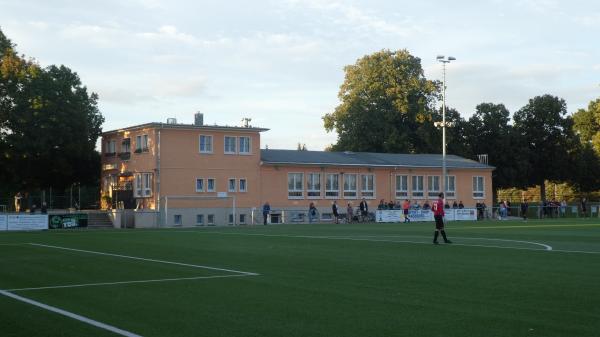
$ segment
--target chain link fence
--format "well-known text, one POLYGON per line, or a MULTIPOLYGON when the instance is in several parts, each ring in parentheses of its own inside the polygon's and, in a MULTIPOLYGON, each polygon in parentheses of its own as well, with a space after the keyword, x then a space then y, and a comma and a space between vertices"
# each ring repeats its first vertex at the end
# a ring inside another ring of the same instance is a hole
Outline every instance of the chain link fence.
POLYGON ((75 184, 73 186, 63 190, 49 189, 45 190, 25 191, 20 192, 20 199, 14 194, 5 193, 0 196, 0 212, 15 212, 17 207, 17 198, 20 206, 20 211, 24 212, 33 209, 39 210, 45 201, 47 209, 98 209, 100 205, 100 194, 99 187, 95 186, 82 186, 75 184))

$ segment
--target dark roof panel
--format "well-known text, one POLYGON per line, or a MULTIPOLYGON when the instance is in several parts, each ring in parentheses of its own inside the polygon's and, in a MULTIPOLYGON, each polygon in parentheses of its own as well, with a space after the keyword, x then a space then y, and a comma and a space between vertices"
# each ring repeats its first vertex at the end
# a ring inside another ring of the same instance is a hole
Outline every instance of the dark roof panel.
MULTIPOLYGON (((314 165, 337 166, 410 167, 442 167, 442 154, 403 154, 383 153, 361 152, 337 152, 315 151, 281 150, 266 149, 261 151, 261 159, 264 164, 297 165, 314 165)), ((446 155, 446 165, 448 169, 455 168, 488 169, 494 169, 494 167, 489 165, 483 164, 476 161, 453 155, 446 155)))

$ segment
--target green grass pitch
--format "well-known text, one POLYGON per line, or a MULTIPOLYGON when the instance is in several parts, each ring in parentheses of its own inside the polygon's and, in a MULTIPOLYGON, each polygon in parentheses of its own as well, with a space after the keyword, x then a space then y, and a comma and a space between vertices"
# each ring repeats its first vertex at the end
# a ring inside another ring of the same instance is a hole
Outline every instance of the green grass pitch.
POLYGON ((117 332, 25 302, 31 301, 119 329, 127 336, 258 336, 262 337, 317 336, 438 336, 442 337, 497 336, 585 337, 600 336, 600 221, 596 219, 452 222, 447 225, 447 232, 453 244, 432 245, 433 223, 389 224, 318 224, 193 228, 189 229, 19 232, 0 232, 0 336, 120 336, 117 332))

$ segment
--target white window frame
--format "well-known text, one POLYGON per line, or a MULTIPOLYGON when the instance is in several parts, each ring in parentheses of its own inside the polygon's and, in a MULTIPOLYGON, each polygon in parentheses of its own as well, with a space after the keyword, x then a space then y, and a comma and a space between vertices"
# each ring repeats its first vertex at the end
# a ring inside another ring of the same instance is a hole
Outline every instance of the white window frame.
POLYGON ((130 138, 129 138, 124 138, 121 143, 121 153, 130 153, 131 151, 131 146, 130 142, 131 142, 130 138), (129 139, 129 141, 125 141, 128 140, 129 139))
POLYGON ((208 225, 214 225, 215 223, 215 215, 213 214, 208 214, 206 218, 207 224, 208 225))
POLYGON ((473 190, 472 193, 474 199, 485 199, 485 177, 483 176, 473 176, 472 179, 473 184, 472 185, 473 190), (481 184, 479 183, 479 179, 481 179, 481 184))
POLYGON ((441 187, 440 185, 441 181, 441 177, 438 175, 428 175, 427 178, 427 196, 430 198, 434 198, 438 196, 441 191, 441 187))
POLYGON ((288 199, 303 199, 304 197, 303 189, 304 183, 304 172, 289 172, 287 176, 288 177, 287 181, 288 189, 288 199), (292 183, 292 188, 290 188, 290 183, 292 183), (289 180, 292 178, 292 181, 289 180), (298 178, 300 178, 299 180, 298 182, 298 178))
POLYGON ((307 198, 312 199, 320 199, 321 197, 321 189, 322 185, 321 178, 321 173, 316 172, 312 172, 307 174, 306 184, 307 188, 307 198), (316 185, 318 185, 318 188, 316 188, 316 185))
POLYGON ((237 223, 242 224, 246 224, 246 214, 242 213, 240 213, 239 216, 239 222, 237 223))
POLYGON ((409 193, 409 176, 407 175, 396 175, 396 179, 395 184, 396 184, 395 191, 396 198, 404 198, 408 197, 409 193))
POLYGON ((236 178, 229 178, 228 181, 228 192, 236 192, 236 178))
POLYGON ((106 142, 106 153, 111 154, 117 153, 116 152, 116 140, 110 140, 106 142))
POLYGON ((456 176, 452 175, 447 175, 445 185, 444 185, 446 190, 445 193, 445 197, 448 198, 455 198, 456 196, 456 176), (449 182, 451 181, 452 179, 452 189, 449 188, 450 186, 449 182))
POLYGON ((198 139, 199 141, 199 153, 208 154, 212 154, 213 152, 213 136, 211 135, 207 135, 201 134, 198 139), (205 139, 204 143, 202 142, 203 138, 205 139), (205 140, 209 140, 208 142, 205 140))
POLYGON ((239 155, 240 154, 248 155, 251 154, 251 137, 247 136, 240 136, 241 137, 238 137, 239 155), (247 151, 246 149, 242 147, 242 141, 243 139, 247 140, 247 143, 245 144, 247 147, 247 151))
POLYGON ((375 175, 373 174, 361 174, 360 177, 360 181, 361 197, 367 199, 375 199, 375 175), (369 187, 369 181, 368 177, 370 177, 371 182, 369 187))
POLYGON ((422 175, 415 175, 411 176, 411 194, 413 198, 423 198, 424 196, 424 176, 422 175), (419 185, 419 181, 421 185, 416 187, 420 187, 419 189, 415 188, 415 185, 419 185), (416 182, 417 184, 414 183, 416 182))
POLYGON ((247 179, 245 178, 240 178, 238 181, 238 187, 239 187, 238 191, 241 192, 247 192, 248 190, 248 186, 247 179), (243 181, 243 185, 242 183, 243 181))
POLYGON ((152 197, 153 179, 153 173, 134 173, 134 196, 139 198, 152 197))
POLYGON ((183 221, 183 218, 181 214, 174 214, 174 225, 177 226, 182 225, 183 221))
POLYGON ((237 137, 233 136, 224 136, 224 144, 223 142, 224 150, 224 154, 237 154, 237 137), (231 151, 231 144, 233 147, 233 151, 231 151), (231 139, 233 139, 232 143, 231 140, 231 139), (229 144, 228 142, 229 140, 229 144))
POLYGON ((136 150, 138 153, 143 152, 147 152, 149 151, 149 147, 148 145, 149 139, 147 134, 142 134, 144 135, 137 135, 136 138, 136 150))
POLYGON ((328 199, 338 199, 340 195, 339 194, 340 187, 339 180, 339 176, 341 176, 337 173, 326 173, 325 178, 326 182, 325 183, 325 198, 328 199), (335 183, 338 186, 334 189, 332 185, 335 183), (331 178, 335 177, 337 179, 330 179, 331 176, 331 178))
POLYGON ((204 178, 196 178, 196 182, 195 189, 196 192, 204 192, 205 186, 204 182, 204 178), (200 183, 200 189, 199 186, 199 181, 200 183))
POLYGON ((214 178, 206 178, 207 181, 206 186, 206 192, 215 192, 216 190, 216 179, 214 178), (213 185, 211 189, 210 187, 210 184, 211 180, 213 185))
POLYGON ((343 176, 344 180, 343 187, 343 198, 346 199, 356 199, 358 196, 358 175, 356 174, 350 173, 352 174, 344 174, 343 176), (351 186, 353 180, 353 186, 351 186))
POLYGON ((235 218, 233 213, 229 213, 228 216, 228 223, 229 225, 233 225, 235 222, 235 218))

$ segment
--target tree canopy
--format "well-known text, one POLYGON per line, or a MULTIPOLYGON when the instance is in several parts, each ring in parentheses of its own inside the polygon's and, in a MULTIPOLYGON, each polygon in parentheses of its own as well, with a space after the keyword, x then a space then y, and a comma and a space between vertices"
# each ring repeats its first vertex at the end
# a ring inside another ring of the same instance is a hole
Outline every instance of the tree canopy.
MULTIPOLYGON (((329 131, 336 130, 338 135, 337 143, 332 146, 332 150, 366 151, 373 152, 400 152, 413 153, 433 151, 431 137, 437 132, 432 125, 434 106, 439 94, 439 83, 427 80, 424 75, 420 59, 413 56, 406 50, 395 51, 384 50, 362 57, 354 65, 345 66, 345 78, 338 95, 341 102, 332 113, 328 113, 323 117, 325 129, 329 131)), ((441 147, 436 143, 436 148, 441 147)))
POLYGON ((11 41, 0 30, 0 153, 3 163, 0 169, 0 181, 5 186, 10 186, 14 189, 30 189, 52 187, 65 187, 74 182, 87 183, 96 183, 99 176, 100 156, 95 150, 96 142, 101 133, 101 126, 104 120, 97 106, 98 96, 94 93, 89 93, 77 74, 66 67, 53 65, 43 68, 35 62, 17 54, 11 41))

